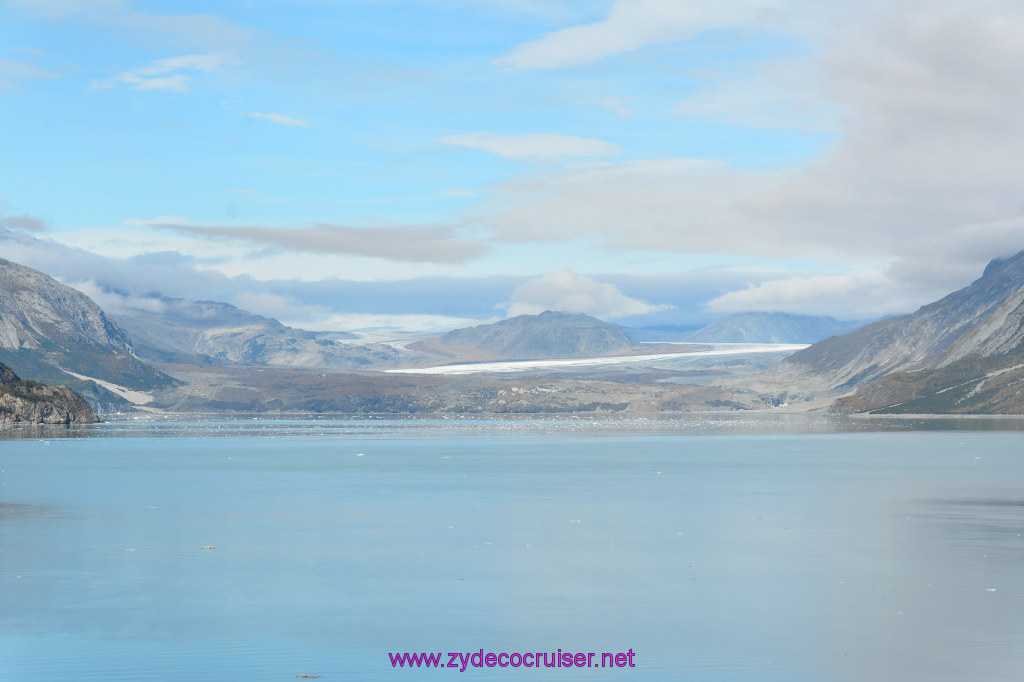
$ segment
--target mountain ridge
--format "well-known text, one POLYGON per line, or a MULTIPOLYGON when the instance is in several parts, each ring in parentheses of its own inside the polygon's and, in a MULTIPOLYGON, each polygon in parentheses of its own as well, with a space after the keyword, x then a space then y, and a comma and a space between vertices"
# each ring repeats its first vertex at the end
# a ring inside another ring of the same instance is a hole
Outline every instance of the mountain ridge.
POLYGON ((632 339, 623 328, 585 314, 554 311, 545 311, 537 315, 521 315, 494 323, 453 330, 437 338, 418 341, 406 347, 411 350, 458 360, 516 360, 594 357, 625 350, 634 346, 632 339))
POLYGON ((93 377, 138 390, 152 390, 176 385, 178 381, 138 359, 126 333, 88 296, 39 271, 0 258, 0 360, 12 368, 19 376, 52 384, 72 386, 96 404, 123 405, 126 401, 92 382, 75 378, 68 371, 93 377))
POLYGON ((384 344, 359 344, 342 342, 356 337, 348 332, 314 332, 287 326, 275 319, 256 314, 223 302, 154 297, 152 309, 124 309, 115 316, 137 343, 139 354, 154 361, 195 364, 244 364, 260 366, 315 367, 342 369, 358 369, 373 366, 393 366, 406 359, 402 352, 384 344))
POLYGON ((872 323, 845 335, 824 340, 785 358, 766 378, 777 385, 788 380, 801 392, 831 394, 835 399, 831 408, 836 412, 912 411, 982 413, 1024 412, 1024 400, 1012 392, 1024 386, 1024 348, 1024 251, 1009 257, 994 259, 975 282, 909 314, 872 323))

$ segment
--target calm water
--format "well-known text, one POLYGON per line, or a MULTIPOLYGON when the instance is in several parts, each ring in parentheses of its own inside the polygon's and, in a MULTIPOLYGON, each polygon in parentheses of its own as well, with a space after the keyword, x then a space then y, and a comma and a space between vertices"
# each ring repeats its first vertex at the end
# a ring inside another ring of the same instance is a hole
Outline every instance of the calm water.
POLYGON ((7 432, 0 442, 0 680, 292 680, 303 673, 324 679, 674 679, 699 681, 906 680, 1020 680, 1024 673, 1024 436, 1014 420, 824 422, 806 417, 645 422, 502 422, 264 421, 116 423, 70 432, 7 432), (635 669, 392 669, 387 652, 555 652, 635 652, 635 669))

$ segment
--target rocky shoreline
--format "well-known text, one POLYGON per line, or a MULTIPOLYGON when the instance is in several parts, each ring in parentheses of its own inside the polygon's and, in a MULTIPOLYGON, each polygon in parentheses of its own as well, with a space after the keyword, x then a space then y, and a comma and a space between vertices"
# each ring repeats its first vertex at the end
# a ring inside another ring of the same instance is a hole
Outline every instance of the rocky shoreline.
POLYGON ((22 380, 7 366, 0 364, 0 426, 16 423, 41 424, 73 424, 96 423, 101 421, 83 397, 66 387, 62 386, 53 387, 34 381, 22 380))

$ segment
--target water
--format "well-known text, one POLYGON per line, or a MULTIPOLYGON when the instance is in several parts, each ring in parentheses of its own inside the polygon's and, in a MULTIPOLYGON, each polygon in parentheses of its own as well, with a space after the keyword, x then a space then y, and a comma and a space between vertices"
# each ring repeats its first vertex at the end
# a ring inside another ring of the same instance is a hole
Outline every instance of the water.
POLYGON ((220 421, 117 423, 77 430, 10 433, 35 437, 0 440, 0 680, 293 680, 302 673, 337 679, 454 679, 911 680, 1016 680, 1024 677, 1024 491, 1024 439, 1015 420, 890 420, 827 422, 817 419, 764 417, 621 422, 541 421, 220 421), (494 668, 393 670, 387 653, 391 652, 475 652, 635 652, 635 668, 494 668))

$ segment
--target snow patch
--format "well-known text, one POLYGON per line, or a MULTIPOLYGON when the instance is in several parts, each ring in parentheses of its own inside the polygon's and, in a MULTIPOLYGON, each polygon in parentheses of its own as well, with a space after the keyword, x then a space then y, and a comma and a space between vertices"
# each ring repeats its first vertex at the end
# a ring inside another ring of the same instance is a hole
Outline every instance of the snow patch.
POLYGON ((807 348, 808 344, 736 344, 729 347, 723 347, 700 351, 641 355, 551 360, 533 360, 467 363, 421 368, 410 368, 385 370, 389 373, 424 374, 440 374, 451 375, 481 373, 507 373, 554 368, 619 364, 634 364, 676 358, 683 358, 784 352, 790 353, 807 348))

